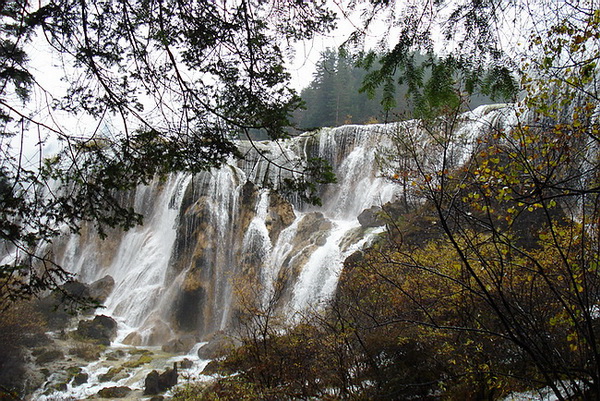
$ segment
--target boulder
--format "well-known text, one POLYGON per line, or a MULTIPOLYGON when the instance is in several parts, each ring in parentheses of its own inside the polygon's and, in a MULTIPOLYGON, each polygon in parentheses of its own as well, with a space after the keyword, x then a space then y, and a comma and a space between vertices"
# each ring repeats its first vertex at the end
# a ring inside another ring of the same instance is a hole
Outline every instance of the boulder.
POLYGON ((234 345, 232 340, 223 332, 216 332, 208 339, 208 343, 199 348, 198 353, 198 357, 201 359, 215 359, 227 355, 234 345))
POLYGON ((162 351, 169 353, 186 353, 190 351, 197 342, 195 337, 192 335, 187 335, 179 338, 171 340, 162 346, 162 351))
POLYGON ((87 373, 79 373, 74 376, 73 377, 72 382, 73 386, 78 386, 82 384, 87 383, 89 376, 87 373))
POLYGON ((94 282, 89 285, 89 296, 93 299, 101 303, 104 303, 112 291, 115 285, 115 280, 109 275, 107 275, 102 278, 94 282))
POLYGON ((76 331, 76 334, 84 338, 94 340, 99 343, 108 346, 112 340, 116 337, 117 331, 117 324, 115 320, 108 316, 102 315, 96 315, 93 320, 81 320, 76 331))
POLYGON ((147 324, 151 327, 148 337, 146 341, 147 345, 160 345, 165 343, 170 338, 174 335, 170 327, 166 323, 159 319, 154 319, 147 324))
POLYGON ((153 370, 146 376, 145 380, 144 391, 144 395, 151 395, 158 394, 160 391, 159 384, 159 375, 158 371, 154 370, 153 370))
POLYGON ((54 291, 48 295, 37 300, 36 305, 37 310, 45 316, 49 330, 56 331, 66 328, 76 313, 83 310, 84 312, 91 309, 82 308, 81 304, 75 301, 89 301, 89 290, 88 286, 77 281, 71 281, 62 285, 59 290, 54 291))
POLYGON ((174 363, 173 369, 168 369, 164 372, 159 374, 159 372, 155 370, 151 371, 147 376, 145 380, 144 395, 154 395, 165 391, 176 385, 178 378, 177 365, 178 364, 174 363))
POLYGON ((59 359, 63 359, 64 355, 62 351, 58 350, 49 350, 42 353, 38 356, 37 355, 36 362, 39 364, 43 364, 55 361, 59 359))
POLYGON ((128 345, 135 346, 140 346, 142 343, 142 338, 141 336, 138 332, 134 331, 130 333, 124 338, 123 343, 128 345))
POLYGON ((178 378, 177 364, 175 362, 172 369, 168 369, 159 376, 159 387, 162 391, 166 391, 177 384, 178 378))
POLYGON ((67 297, 72 297, 78 299, 85 298, 89 298, 90 294, 88 285, 82 283, 77 281, 70 281, 61 286, 61 288, 67 297))
POLYGON ((361 212, 357 218, 362 227, 377 227, 385 225, 385 221, 381 218, 382 210, 380 207, 374 206, 372 208, 366 209, 361 212))
POLYGON ((192 368, 193 364, 193 362, 187 358, 186 358, 181 361, 180 362, 180 368, 184 369, 188 369, 192 368))
POLYGON ((114 387, 110 387, 101 389, 98 393, 98 396, 104 398, 123 398, 127 396, 132 390, 128 387, 124 386, 116 386, 114 387))

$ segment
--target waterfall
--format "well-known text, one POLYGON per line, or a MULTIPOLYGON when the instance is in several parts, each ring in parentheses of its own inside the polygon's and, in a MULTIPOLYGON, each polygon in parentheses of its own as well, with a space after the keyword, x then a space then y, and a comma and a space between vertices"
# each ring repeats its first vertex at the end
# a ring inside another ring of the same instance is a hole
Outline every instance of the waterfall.
MULTIPOLYGON (((383 230, 383 226, 363 227, 356 217, 366 209, 392 201, 399 195, 400 187, 379 175, 378 154, 392 145, 391 138, 399 131, 418 131, 418 123, 411 121, 402 123, 324 128, 314 133, 305 134, 283 143, 259 142, 253 145, 267 157, 262 157, 246 143, 239 145, 246 157, 215 170, 196 175, 174 174, 137 189, 133 200, 135 209, 145 214, 145 224, 124 233, 116 233, 104 244, 90 232, 65 238, 59 262, 86 283, 109 275, 115 280, 115 288, 107 299, 105 312, 119 321, 119 341, 138 344, 160 345, 183 334, 192 334, 201 339, 232 324, 236 314, 236 286, 241 280, 260 292, 261 302, 266 303, 276 287, 284 290, 277 308, 291 319, 295 313, 319 307, 333 296, 345 258, 362 247, 383 230), (274 164, 293 166, 302 157, 320 157, 328 160, 334 168, 338 183, 322 186, 320 194, 323 205, 318 207, 284 199, 277 191, 262 188, 263 183, 276 183, 282 173, 274 164)), ((455 151, 458 164, 470 153, 475 137, 506 120, 505 108, 488 106, 467 114, 456 135, 455 151)), ((435 163, 437 154, 423 154, 435 163)))
MULTIPOLYGON (((53 243, 56 261, 83 283, 91 283, 111 277, 114 285, 98 314, 110 315, 118 324, 118 334, 112 346, 125 350, 137 359, 136 347, 152 350, 155 361, 109 383, 134 387, 140 395, 145 375, 152 369, 161 369, 185 358, 191 358, 200 373, 206 362, 198 360, 198 349, 206 341, 235 326, 244 303, 251 299, 256 307, 270 308, 292 326, 306 312, 319 311, 334 296, 345 258, 367 246, 385 228, 376 211, 401 197, 402 186, 388 179, 399 168, 393 164, 379 165, 381 156, 394 151, 399 137, 412 139, 423 167, 437 169, 440 160, 418 120, 399 123, 326 128, 282 142, 239 143, 243 160, 232 160, 221 168, 193 175, 181 173, 162 177, 127 194, 128 205, 144 215, 144 224, 123 232, 113 229, 105 240, 100 240, 91 226, 84 226, 80 235, 65 234, 53 243), (318 188, 322 206, 308 205, 295 198, 285 198, 277 189, 277 183, 299 165, 299 160, 316 157, 326 159, 333 167, 338 182, 318 188), (191 353, 173 358, 169 346, 186 342, 183 350, 191 353)), ((456 165, 464 163, 474 150, 480 135, 515 125, 515 116, 511 107, 485 106, 462 116, 447 150, 449 159, 456 165)), ((84 398, 109 385, 99 379, 111 367, 108 355, 82 368, 91 380, 84 386, 67 385, 60 393, 66 397, 84 398)), ((64 373, 58 372, 45 384, 65 381, 64 373)), ((35 399, 48 400, 43 387, 34 394, 35 399)))

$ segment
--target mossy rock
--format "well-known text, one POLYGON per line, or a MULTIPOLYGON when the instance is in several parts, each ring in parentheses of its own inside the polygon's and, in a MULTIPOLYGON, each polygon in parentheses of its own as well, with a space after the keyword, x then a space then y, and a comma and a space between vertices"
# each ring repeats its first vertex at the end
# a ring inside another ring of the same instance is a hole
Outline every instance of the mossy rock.
POLYGON ((73 376, 72 383, 74 386, 78 386, 82 384, 87 383, 89 376, 87 373, 79 373, 73 376))
POLYGON ((142 354, 137 360, 133 360, 125 362, 122 366, 128 368, 136 368, 142 365, 149 363, 153 360, 153 357, 149 354, 142 354))
POLYGON ((99 381, 102 382, 112 381, 114 377, 118 374, 123 370, 122 366, 118 367, 113 367, 108 370, 108 372, 99 376, 99 381))
POLYGON ((124 351, 120 350, 116 350, 116 351, 111 352, 106 355, 106 359, 110 361, 117 361, 123 359, 125 356, 126 355, 124 351))
POLYGON ((59 359, 63 359, 64 358, 64 354, 59 350, 50 350, 41 354, 36 358, 36 362, 40 364, 43 364, 55 361, 59 359))
POLYGON ((151 351, 146 349, 140 348, 136 348, 128 351, 130 355, 135 355, 146 354, 151 355, 154 353, 151 351))
POLYGON ((52 386, 52 387, 54 390, 63 392, 67 390, 68 386, 68 382, 59 382, 52 386))
POLYGON ((98 392, 98 396, 99 396, 103 398, 123 398, 127 396, 132 390, 128 387, 124 386, 114 386, 116 387, 112 387, 104 388, 98 392))
POLYGON ((105 347, 96 343, 90 342, 80 342, 76 347, 69 349, 69 354, 82 359, 89 362, 99 360, 102 352, 105 350, 105 347))
POLYGON ((70 378, 71 377, 72 377, 80 373, 81 373, 82 368, 77 366, 71 366, 66 369, 66 371, 70 378))
POLYGON ((75 333, 82 338, 92 340, 104 345, 109 346, 112 340, 116 337, 117 331, 117 322, 111 317, 104 315, 97 315, 91 320, 80 320, 75 333))

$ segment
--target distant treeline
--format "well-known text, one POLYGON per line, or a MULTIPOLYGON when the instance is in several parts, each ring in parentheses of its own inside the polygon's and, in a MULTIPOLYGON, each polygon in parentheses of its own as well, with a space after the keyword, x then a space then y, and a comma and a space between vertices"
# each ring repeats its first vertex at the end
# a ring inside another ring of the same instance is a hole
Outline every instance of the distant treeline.
MULTIPOLYGON (((376 90, 373 97, 368 96, 366 92, 361 90, 368 72, 355 61, 336 50, 328 49, 321 53, 311 84, 301 91, 301 96, 305 103, 305 109, 296 111, 294 115, 294 120, 297 127, 302 130, 308 130, 319 127, 328 126, 338 126, 346 124, 362 124, 403 120, 412 118, 412 106, 406 94, 408 89, 405 84, 398 83, 394 89, 395 95, 395 105, 389 110, 385 112, 382 103, 383 91, 381 87, 376 90)), ((469 104, 465 107, 473 108, 483 104, 494 103, 488 97, 471 95, 469 104)), ((415 60, 424 60, 429 56, 414 54, 415 60)))

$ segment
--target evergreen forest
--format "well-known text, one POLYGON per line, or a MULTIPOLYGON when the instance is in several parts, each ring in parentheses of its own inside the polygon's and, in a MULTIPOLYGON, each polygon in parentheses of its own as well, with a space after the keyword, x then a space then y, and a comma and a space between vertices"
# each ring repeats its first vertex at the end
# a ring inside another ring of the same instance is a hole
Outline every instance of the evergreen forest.
MULTIPOLYGON (((294 113, 294 121, 299 130, 306 131, 321 127, 333 127, 348 124, 359 124, 380 123, 410 119, 414 116, 412 112, 414 105, 410 98, 407 83, 393 85, 394 102, 383 103, 383 89, 368 90, 364 83, 368 73, 358 56, 351 57, 344 51, 333 49, 327 49, 321 54, 311 83, 299 93, 305 105, 294 113)), ((500 96, 496 100, 480 93, 470 95, 464 109, 473 109, 480 105, 509 100, 500 96)), ((429 57, 435 59, 435 55, 423 55, 418 53, 413 55, 416 64, 423 65, 429 57)), ((431 68, 426 68, 424 72, 424 79, 431 78, 431 68)), ((397 82, 400 74, 396 73, 392 78, 397 82)))

